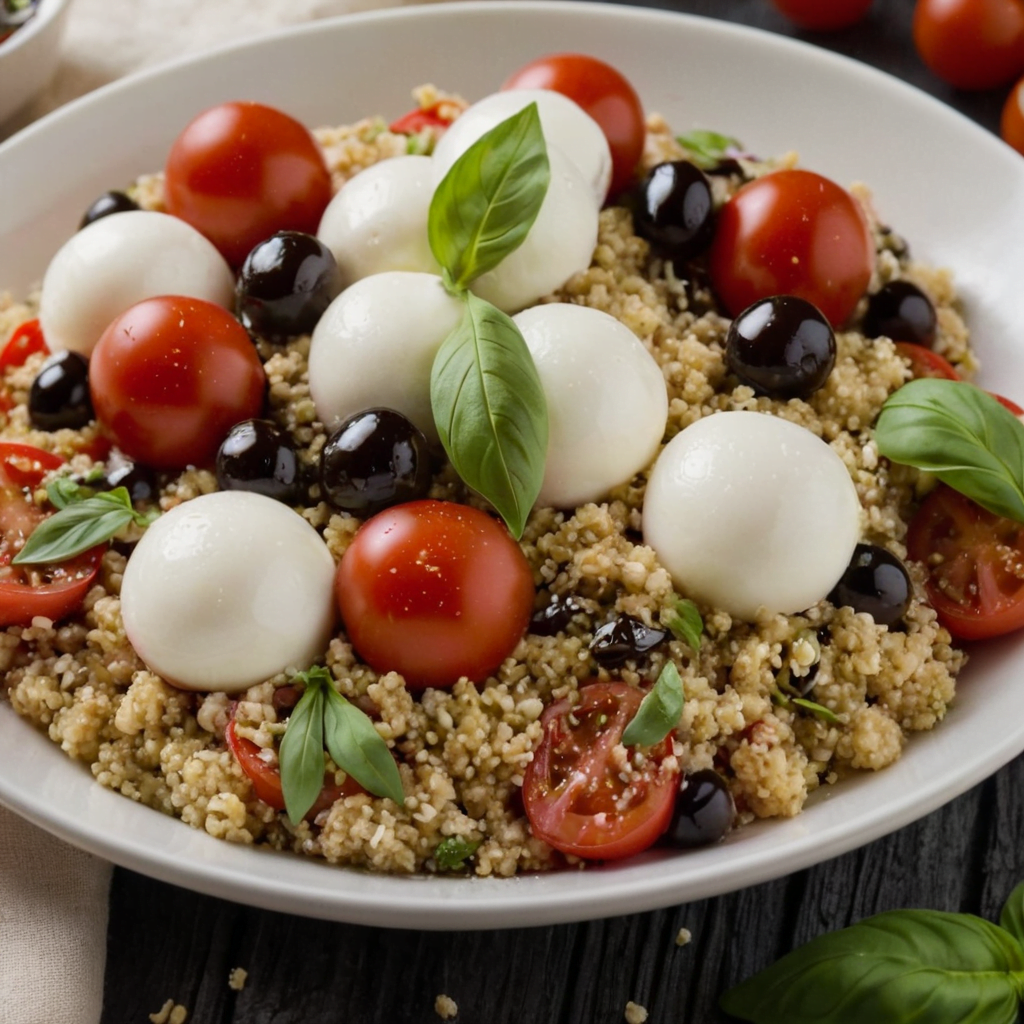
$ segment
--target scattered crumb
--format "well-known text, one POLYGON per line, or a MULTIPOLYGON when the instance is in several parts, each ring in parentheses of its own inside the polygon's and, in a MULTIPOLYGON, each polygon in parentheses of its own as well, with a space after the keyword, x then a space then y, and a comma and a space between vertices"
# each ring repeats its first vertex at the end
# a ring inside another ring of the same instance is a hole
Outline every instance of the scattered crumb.
POLYGON ((675 940, 675 944, 681 947, 687 945, 692 939, 692 934, 689 929, 684 927, 679 929, 675 940))
POLYGON ((173 999, 168 999, 157 1013, 149 1014, 149 1020, 154 1024, 184 1024, 187 1019, 188 1013, 187 1009, 183 1006, 176 1004, 173 999))
POLYGON ((625 1010, 625 1020, 630 1024, 644 1024, 648 1018, 648 1012, 646 1008, 629 1000, 626 1005, 625 1010))
POLYGON ((444 1020, 449 1020, 455 1018, 458 1013, 458 1007, 455 1001, 449 995, 441 994, 436 997, 434 1007, 436 1014, 444 1020))
POLYGON ((229 973, 228 986, 235 991, 241 991, 245 986, 248 974, 244 968, 236 967, 229 973))

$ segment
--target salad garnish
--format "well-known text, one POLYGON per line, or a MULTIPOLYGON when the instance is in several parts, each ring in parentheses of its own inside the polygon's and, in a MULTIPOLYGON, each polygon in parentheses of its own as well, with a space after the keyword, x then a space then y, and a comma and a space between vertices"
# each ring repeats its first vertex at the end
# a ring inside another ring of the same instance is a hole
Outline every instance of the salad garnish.
POLYGON ((690 599, 677 597, 674 604, 675 613, 663 621, 666 627, 680 640, 686 643, 695 654, 699 652, 703 630, 703 623, 702 618, 695 602, 690 599))
POLYGON ((712 168, 720 162, 728 153, 742 150, 742 144, 739 140, 714 131, 697 129, 677 136, 676 141, 686 149, 693 163, 704 169, 712 168))
POLYGON ((621 739, 624 746, 651 746, 661 742, 678 725, 685 701, 682 681, 675 664, 670 661, 664 665, 654 686, 644 697, 634 716, 623 731, 621 739))
POLYGON ((462 836, 448 836, 439 843, 433 854, 434 860, 439 870, 456 870, 462 868, 466 860, 474 854, 480 845, 480 841, 469 840, 462 836))

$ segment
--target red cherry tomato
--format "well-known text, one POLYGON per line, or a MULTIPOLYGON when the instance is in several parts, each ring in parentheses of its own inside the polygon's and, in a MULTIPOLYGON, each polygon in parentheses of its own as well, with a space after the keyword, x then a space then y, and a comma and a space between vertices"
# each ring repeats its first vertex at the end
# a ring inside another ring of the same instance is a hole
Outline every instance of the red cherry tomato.
POLYGON ((613 757, 623 731, 635 715, 644 693, 619 682, 596 682, 581 688, 577 706, 564 699, 550 706, 542 715, 543 738, 524 774, 523 797, 525 811, 534 834, 561 852, 591 859, 611 860, 631 856, 651 846, 666 831, 672 816, 678 784, 678 769, 662 764, 672 751, 671 736, 646 752, 643 767, 631 767, 629 781, 622 780, 623 766, 613 757))
POLYGON ((65 463, 60 457, 32 446, 0 441, 0 626, 29 625, 37 615, 57 621, 78 610, 97 575, 105 544, 59 564, 15 566, 10 563, 37 525, 46 517, 46 513, 31 501, 31 493, 48 473, 65 463))
POLYGON ((871 7, 873 0, 771 0, 778 11, 800 27, 812 31, 831 31, 849 27, 860 21, 871 7))
POLYGON ((235 423, 259 415, 263 402, 266 374, 246 330, 223 308, 203 300, 176 296, 160 296, 140 302, 115 319, 105 330, 91 356, 89 372, 91 397, 96 416, 121 450, 131 458, 158 469, 179 469, 189 465, 211 465, 221 442, 235 423))
POLYGON ((929 573, 927 593, 940 621, 954 637, 965 640, 981 639, 1001 635, 1024 627, 1024 524, 994 515, 945 485, 940 485, 926 499, 910 523, 907 540, 909 558, 924 563, 929 573))
POLYGON ((398 671, 411 689, 450 686, 463 676, 482 682, 510 654, 526 630, 531 615, 534 591, 531 569, 519 547, 503 526, 482 511, 458 504, 426 500, 394 506, 374 516, 361 527, 339 563, 336 580, 338 604, 349 638, 360 655, 378 672, 398 671))
POLYGON ((1014 415, 1019 417, 1024 416, 1024 409, 1012 400, 996 393, 989 392, 994 398, 1014 415))
POLYGON ((38 319, 32 319, 21 324, 13 333, 0 353, 0 371, 23 365, 30 356, 39 352, 48 353, 49 350, 42 333, 38 319))
POLYGON ((426 108, 415 108, 390 124, 389 129, 392 133, 403 134, 416 134, 428 127, 443 129, 448 127, 451 122, 451 118, 440 114, 440 110, 444 104, 440 101, 426 108))
POLYGON ((613 161, 613 173, 608 196, 615 196, 630 183, 641 158, 646 134, 643 108, 635 89, 621 73, 607 63, 583 54, 561 53, 539 58, 515 72, 503 85, 503 89, 523 88, 552 90, 561 93, 574 101, 598 123, 607 138, 613 161))
POLYGON ((208 109, 192 121, 173 143, 165 168, 165 191, 167 210, 192 225, 209 239, 232 266, 239 266, 254 246, 279 231, 288 229, 314 234, 324 209, 332 196, 331 178, 319 147, 305 126, 277 109, 250 102, 230 102, 208 109))
POLYGON ((711 285, 733 317, 755 302, 777 294, 793 294, 814 304, 834 327, 845 322, 866 290, 874 265, 874 248, 866 220, 860 206, 846 190, 814 172, 794 169, 775 171, 740 188, 720 210, 710 254, 711 285))
POLYGON ((1013 88, 1007 97, 1002 109, 1000 127, 1001 137, 1012 147, 1024 156, 1024 77, 1013 88))
POLYGON ((924 346, 908 342, 895 342, 895 348, 899 354, 909 361, 912 379, 929 378, 939 378, 957 381, 961 379, 957 370, 942 356, 924 346))
POLYGON ((913 18, 913 38, 918 54, 931 71, 952 86, 963 89, 987 89, 1006 84, 1024 72, 1024 4, 1019 0, 917 0, 913 18))

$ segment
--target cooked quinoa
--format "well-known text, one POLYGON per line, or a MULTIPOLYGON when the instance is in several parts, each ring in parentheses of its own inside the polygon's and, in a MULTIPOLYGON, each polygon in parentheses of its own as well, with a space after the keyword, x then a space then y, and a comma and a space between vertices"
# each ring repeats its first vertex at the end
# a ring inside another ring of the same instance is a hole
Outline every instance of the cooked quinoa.
MULTIPOLYGON (((563 865, 569 860, 532 835, 518 795, 541 730, 543 708, 596 678, 648 686, 670 658, 680 670, 686 699, 675 751, 686 771, 713 767, 727 779, 741 820, 797 815, 812 792, 854 770, 880 770, 898 760, 910 733, 933 728, 947 712, 964 659, 923 599, 923 567, 908 564, 917 592, 899 629, 824 600, 799 615, 766 615, 751 624, 702 606, 705 631, 698 655, 677 638, 611 673, 596 663, 588 648, 597 627, 623 613, 657 627, 671 617, 678 592, 639 531, 646 474, 641 473, 600 502, 569 511, 535 508, 520 544, 533 570, 538 610, 555 597, 572 596, 580 609, 558 636, 526 635, 492 678, 478 685, 463 679, 448 689, 411 693, 397 673, 379 675, 362 663, 340 631, 323 656, 340 692, 374 716, 377 731, 398 756, 406 806, 364 794, 342 797, 312 820, 294 823, 259 800, 223 738, 231 714, 239 735, 257 744, 274 765, 291 680, 279 675, 236 696, 179 691, 146 668, 125 637, 118 595, 134 528, 110 548, 80 616, 56 625, 44 619, 0 633, 0 664, 9 703, 106 786, 224 840, 263 845, 384 872, 434 871, 433 851, 443 839, 456 835, 480 844, 467 867, 478 874, 502 876, 563 865), (781 673, 814 680, 813 697, 836 721, 772 702, 781 673)), ((849 470, 863 507, 861 538, 905 558, 906 523, 928 483, 919 473, 879 458, 870 430, 884 400, 910 377, 907 365, 887 338, 867 340, 856 330, 837 331, 837 362, 826 384, 807 401, 762 398, 730 376, 723 357, 728 320, 717 312, 706 284, 678 279, 671 263, 651 256, 647 243, 633 234, 629 211, 615 206, 602 211, 593 264, 549 298, 603 309, 630 327, 663 370, 670 403, 665 441, 701 417, 725 410, 752 410, 789 419, 827 441, 849 470)), ((880 222, 863 187, 852 187, 872 225, 878 256, 870 291, 895 278, 911 279, 933 300, 939 318, 935 348, 969 376, 975 368, 950 276, 912 261, 902 240, 880 222)), ((304 461, 314 465, 326 437, 310 397, 307 379, 308 336, 280 346, 257 342, 268 375, 271 415, 290 433, 304 461)), ((43 358, 40 354, 5 375, 12 402, 0 435, 60 453, 83 474, 94 465, 88 453, 99 428, 39 432, 29 425, 26 394, 43 358)), ((338 186, 369 164, 406 151, 406 137, 390 133, 379 118, 316 132, 338 186)), ((300 510, 339 561, 361 522, 320 502, 300 510)), ((212 472, 190 469, 162 481, 162 510, 217 488, 212 472)), ((646 165, 686 156, 662 118, 650 117, 646 165)), ((0 343, 35 312, 34 302, 0 297, 0 343)), ((430 497, 474 502, 449 467, 436 476, 430 497)), ((155 175, 135 183, 133 195, 145 208, 161 208, 161 179, 155 175)), ((796 162, 793 154, 769 163, 742 162, 747 177, 796 162)), ((742 182, 735 175, 713 179, 720 202, 742 182)), ((425 107, 438 96, 428 87, 417 96, 425 107)))

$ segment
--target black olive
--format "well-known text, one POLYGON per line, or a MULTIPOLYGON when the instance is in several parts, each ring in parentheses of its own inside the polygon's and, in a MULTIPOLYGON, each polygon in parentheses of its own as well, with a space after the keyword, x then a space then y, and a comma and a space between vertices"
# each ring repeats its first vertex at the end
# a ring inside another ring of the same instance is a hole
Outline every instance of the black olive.
POLYGON ((106 462, 104 477, 98 489, 111 490, 117 487, 126 487, 133 503, 157 500, 159 487, 156 476, 153 470, 146 466, 132 462, 115 449, 106 462))
POLYGON ((666 841, 676 847, 688 849, 707 845, 719 841, 731 830, 735 816, 735 806, 725 780, 714 770, 704 769, 685 776, 680 791, 677 796, 671 822, 665 836, 666 841))
POLYGON ((930 347, 934 343, 937 321, 936 311, 931 301, 920 288, 906 280, 893 280, 884 285, 875 293, 869 297, 867 310, 863 321, 863 333, 869 337, 885 336, 895 341, 903 341, 930 347))
POLYGON ((565 631, 572 621, 574 615, 584 611, 583 605, 572 595, 554 595, 548 605, 533 614, 528 631, 534 635, 547 636, 553 636, 565 631))
POLYGON ((726 343, 726 357, 730 369, 745 384, 775 399, 807 398, 824 385, 835 363, 836 353, 835 337, 829 322, 813 304, 796 296, 782 295, 759 300, 740 313, 730 325, 726 343))
POLYGON ((595 660, 602 666, 609 667, 619 665, 630 659, 638 661, 669 638, 669 631, 647 626, 640 620, 628 615, 621 615, 614 620, 601 626, 595 633, 590 645, 590 651, 595 660))
POLYGON ((87 359, 77 352, 66 350, 54 353, 42 365, 30 388, 28 402, 29 417, 34 426, 43 430, 51 431, 63 428, 80 429, 90 422, 94 417, 89 387, 87 359))
POLYGON ((112 190, 103 193, 93 202, 83 215, 79 224, 79 230, 100 219, 111 214, 140 210, 138 204, 125 193, 121 191, 112 190))
POLYGON ((709 248, 714 232, 713 201, 710 183, 704 173, 690 161, 675 161, 660 164, 652 168, 640 187, 640 194, 635 206, 634 227, 637 234, 649 241, 657 254, 683 263, 709 248))
POLYGON ((894 626, 905 615, 912 595, 912 583, 904 564, 889 551, 876 545, 858 544, 848 567, 828 598, 836 607, 849 606, 857 612, 867 612, 878 625, 894 626))
POLYGON ((253 491, 290 504, 298 502, 302 498, 303 486, 302 475, 296 453, 286 433, 268 420, 245 420, 233 426, 218 451, 215 465, 218 484, 222 490, 242 490, 253 491))
POLYGON ((314 236, 294 231, 282 231, 255 246, 243 263, 236 284, 236 314, 243 325, 252 333, 269 339, 284 338, 311 332, 327 307, 342 289, 342 278, 333 253, 314 236))
POLYGON ((404 416, 394 410, 379 408, 364 411, 346 420, 326 442, 321 452, 320 481, 324 496, 335 506, 358 516, 369 516, 395 504, 425 497, 431 485, 431 454, 424 434, 404 416))

